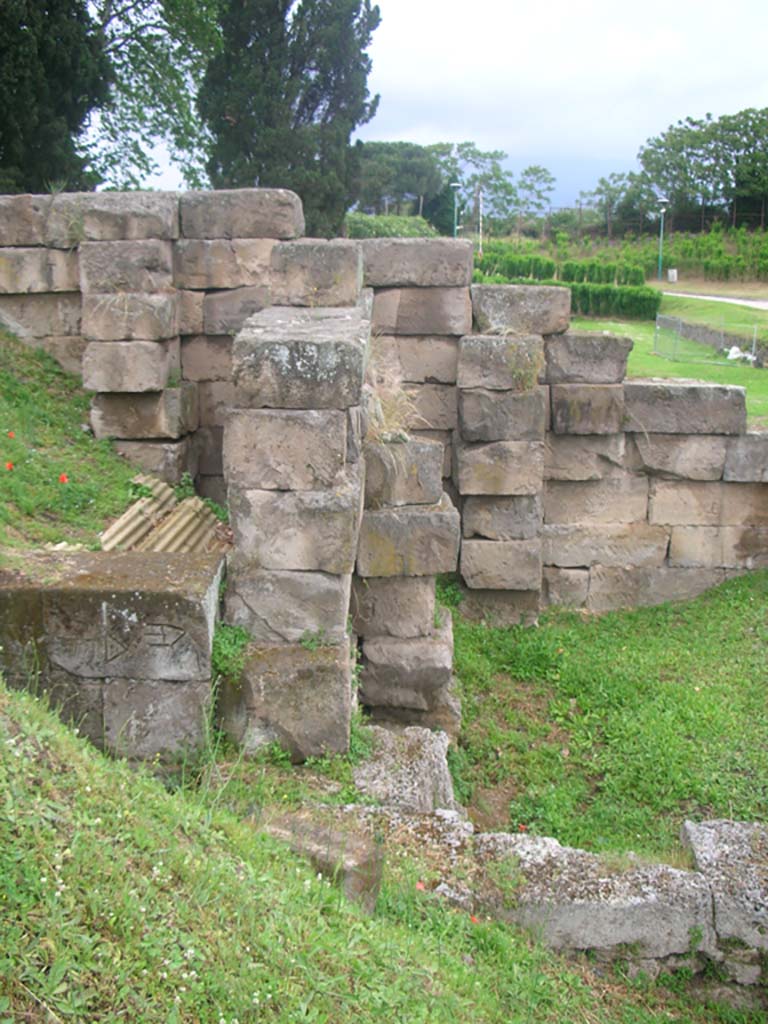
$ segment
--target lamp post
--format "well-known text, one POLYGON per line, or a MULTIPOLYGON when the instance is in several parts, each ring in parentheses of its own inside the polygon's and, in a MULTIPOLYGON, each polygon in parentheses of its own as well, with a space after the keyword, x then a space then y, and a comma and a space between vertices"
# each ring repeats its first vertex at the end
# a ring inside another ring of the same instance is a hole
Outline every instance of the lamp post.
POLYGON ((662 196, 660 199, 660 226, 659 241, 658 264, 658 280, 662 281, 663 240, 664 234, 664 221, 668 200, 662 196))
POLYGON ((450 183, 450 187, 453 191, 454 195, 454 205, 453 228, 453 237, 456 238, 458 229, 458 192, 460 188, 460 183, 455 182, 450 183))

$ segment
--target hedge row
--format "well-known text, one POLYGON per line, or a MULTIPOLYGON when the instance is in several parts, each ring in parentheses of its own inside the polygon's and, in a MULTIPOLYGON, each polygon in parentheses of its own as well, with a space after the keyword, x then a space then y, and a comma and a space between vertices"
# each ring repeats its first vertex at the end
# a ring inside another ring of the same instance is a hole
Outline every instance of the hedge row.
POLYGON ((594 260, 567 260, 562 263, 558 277, 565 282, 581 282, 641 286, 645 284, 645 275, 642 267, 634 264, 609 262, 594 260))
POLYGON ((377 237, 434 237, 439 233, 423 218, 416 216, 383 215, 379 216, 350 211, 345 218, 346 236, 353 239, 361 239, 377 237))
MULTIPOLYGON (((571 311, 575 314, 605 318, 613 318, 647 320, 654 320, 659 310, 662 298, 662 292, 643 286, 623 286, 608 284, 596 284, 588 282, 573 282, 567 283, 551 280, 537 283, 569 288, 571 292, 571 311)), ((499 274, 484 274, 476 269, 473 279, 475 283, 492 284, 530 284, 530 278, 509 279, 499 274)))

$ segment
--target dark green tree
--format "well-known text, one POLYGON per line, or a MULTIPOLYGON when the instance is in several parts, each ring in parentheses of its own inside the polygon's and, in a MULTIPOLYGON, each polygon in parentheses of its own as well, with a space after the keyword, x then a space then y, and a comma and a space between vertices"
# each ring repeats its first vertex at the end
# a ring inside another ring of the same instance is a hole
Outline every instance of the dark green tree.
POLYGON ((213 187, 283 187, 295 190, 303 200, 308 233, 326 237, 338 233, 359 186, 359 147, 349 144, 353 129, 373 117, 379 97, 370 98, 366 82, 372 65, 366 51, 379 20, 379 8, 364 0, 256 0, 224 0, 221 15, 221 51, 209 62, 198 97, 198 109, 211 138, 207 168, 213 187))
POLYGON ((78 142, 92 110, 108 100, 111 67, 83 0, 3 0, 0 4, 0 192, 42 192, 54 187, 73 190, 94 188, 99 177, 88 169, 87 161, 78 148, 78 142))
POLYGON ((434 157, 427 148, 410 142, 366 142, 360 151, 360 189, 359 202, 364 209, 377 214, 388 213, 393 205, 397 214, 408 212, 422 216, 424 203, 436 195, 443 183, 440 169, 434 157))

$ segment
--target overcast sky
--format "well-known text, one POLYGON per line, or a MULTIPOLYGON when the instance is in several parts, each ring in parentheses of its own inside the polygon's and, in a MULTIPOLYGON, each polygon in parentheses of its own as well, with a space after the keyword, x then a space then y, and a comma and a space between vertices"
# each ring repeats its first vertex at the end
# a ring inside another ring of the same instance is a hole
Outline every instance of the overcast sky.
POLYGON ((501 149, 509 154, 508 167, 516 172, 531 164, 544 164, 558 179, 553 204, 573 206, 580 190, 592 189, 600 175, 637 169, 637 150, 649 138, 683 117, 734 113, 748 107, 768 107, 768 3, 764 0, 734 0, 718 6, 697 0, 651 0, 626 4, 619 0, 522 2, 499 0, 378 0, 382 19, 369 51, 374 65, 369 86, 382 97, 377 115, 357 133, 362 140, 430 142, 472 140, 482 149, 501 149))

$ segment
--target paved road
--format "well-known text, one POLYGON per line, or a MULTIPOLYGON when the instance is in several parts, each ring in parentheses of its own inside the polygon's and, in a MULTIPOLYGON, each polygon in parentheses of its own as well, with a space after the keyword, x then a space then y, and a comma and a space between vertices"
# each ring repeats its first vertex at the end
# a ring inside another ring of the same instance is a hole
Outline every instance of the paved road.
POLYGON ((768 299, 740 298, 725 297, 678 292, 663 292, 668 295, 734 304, 762 310, 768 310, 768 299))

